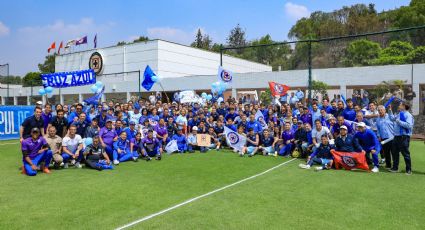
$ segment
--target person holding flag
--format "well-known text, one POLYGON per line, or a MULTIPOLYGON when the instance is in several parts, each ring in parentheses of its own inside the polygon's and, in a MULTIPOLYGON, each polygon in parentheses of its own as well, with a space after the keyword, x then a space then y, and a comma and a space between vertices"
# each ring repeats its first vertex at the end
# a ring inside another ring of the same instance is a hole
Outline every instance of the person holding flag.
POLYGON ((245 146, 246 142, 246 134, 244 133, 245 127, 241 125, 237 127, 237 132, 231 129, 226 126, 224 126, 224 130, 226 141, 229 147, 231 147, 235 153, 239 153, 239 155, 243 154, 242 151, 245 146))

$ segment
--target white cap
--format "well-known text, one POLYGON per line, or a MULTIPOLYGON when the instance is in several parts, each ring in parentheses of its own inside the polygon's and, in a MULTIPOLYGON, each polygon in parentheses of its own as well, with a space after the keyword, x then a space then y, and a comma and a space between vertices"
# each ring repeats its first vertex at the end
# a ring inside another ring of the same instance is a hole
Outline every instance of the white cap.
POLYGON ((366 124, 364 122, 360 122, 356 124, 358 125, 356 126, 361 127, 366 127, 366 124))
POLYGON ((42 105, 43 104, 42 101, 38 101, 37 100, 36 105, 42 105))
POLYGON ((198 127, 197 126, 193 126, 192 129, 192 131, 198 131, 198 127))
POLYGON ((339 128, 342 129, 348 130, 347 126, 343 125, 339 128))

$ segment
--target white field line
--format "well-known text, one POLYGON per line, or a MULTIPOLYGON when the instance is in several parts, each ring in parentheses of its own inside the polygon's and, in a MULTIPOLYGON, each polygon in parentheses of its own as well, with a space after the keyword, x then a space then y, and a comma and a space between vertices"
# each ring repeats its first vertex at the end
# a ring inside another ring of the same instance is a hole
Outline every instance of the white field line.
POLYGON ((265 174, 273 170, 291 162, 297 159, 295 158, 288 161, 282 163, 255 175, 248 177, 233 183, 217 189, 196 197, 190 199, 178 204, 160 211, 158 212, 144 217, 127 224, 120 227, 116 228, 116 230, 120 230, 128 228, 145 221, 173 210, 197 200, 208 196, 226 189, 237 185, 249 180, 253 179, 257 177, 265 174))
POLYGON ((16 145, 21 144, 18 142, 13 142, 9 143, 0 143, 0 146, 7 145, 15 144, 16 145))

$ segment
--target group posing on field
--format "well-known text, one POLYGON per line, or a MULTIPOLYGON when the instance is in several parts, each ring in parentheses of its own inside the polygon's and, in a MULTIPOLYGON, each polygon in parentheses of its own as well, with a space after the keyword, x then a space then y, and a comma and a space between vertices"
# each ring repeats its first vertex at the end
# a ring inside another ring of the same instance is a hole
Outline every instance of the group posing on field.
POLYGON ((225 136, 225 127, 246 138, 246 144, 241 148, 233 149, 240 157, 257 155, 307 158, 305 164, 299 164, 301 168, 308 169, 317 163, 316 170, 332 169, 334 163, 331 151, 352 152, 365 153, 369 164, 373 165, 372 172, 379 172, 379 167, 385 167, 391 172, 399 172, 399 153, 404 157, 407 175, 412 173, 409 144, 414 122, 413 117, 409 111, 409 104, 401 100, 394 106, 385 107, 372 101, 366 103, 360 100, 335 98, 331 102, 327 97, 320 101, 313 99, 311 103, 307 103, 303 92, 299 90, 288 97, 282 97, 280 103, 267 105, 251 100, 235 100, 231 98, 225 102, 210 101, 203 104, 181 104, 176 100, 171 103, 163 103, 152 98, 148 100, 129 101, 125 103, 104 102, 95 106, 71 105, 56 105, 37 103, 33 115, 27 118, 20 127, 20 138, 23 164, 22 173, 34 177, 38 171, 49 173, 51 169, 67 168, 71 166, 78 168, 85 167, 99 170, 112 169, 123 162, 130 161, 161 159, 167 145, 172 140, 178 145, 174 152, 181 154, 199 152, 205 153, 231 147, 225 136), (209 146, 198 146, 196 134, 207 134, 211 140, 209 146), (259 110, 267 126, 257 119, 255 115, 259 110))

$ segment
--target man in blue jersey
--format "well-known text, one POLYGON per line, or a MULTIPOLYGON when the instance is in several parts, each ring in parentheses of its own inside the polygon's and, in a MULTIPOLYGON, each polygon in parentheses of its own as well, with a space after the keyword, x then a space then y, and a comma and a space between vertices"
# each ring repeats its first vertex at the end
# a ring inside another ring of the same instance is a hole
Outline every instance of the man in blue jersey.
POLYGON ((372 154, 373 163, 374 167, 371 171, 375 173, 379 172, 379 161, 378 154, 380 153, 381 149, 381 145, 376 135, 371 129, 367 129, 365 122, 361 122, 357 124, 358 132, 353 136, 358 139, 359 143, 362 148, 366 153, 367 158, 369 158, 369 154, 372 154))

